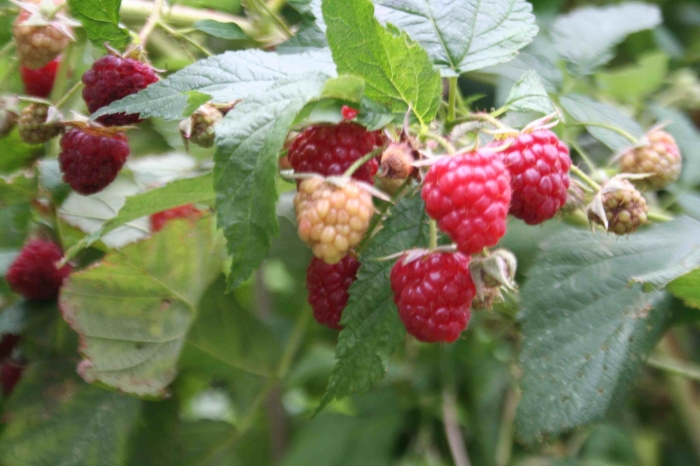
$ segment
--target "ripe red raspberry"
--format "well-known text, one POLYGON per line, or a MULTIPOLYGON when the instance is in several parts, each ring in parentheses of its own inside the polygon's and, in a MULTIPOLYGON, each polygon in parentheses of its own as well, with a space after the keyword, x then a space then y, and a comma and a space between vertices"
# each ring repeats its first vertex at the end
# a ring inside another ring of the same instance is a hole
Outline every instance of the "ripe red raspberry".
POLYGON ((553 217, 566 202, 570 180, 568 174, 571 163, 568 149, 553 132, 546 130, 540 130, 530 133, 523 133, 505 140, 495 141, 491 146, 508 145, 506 149, 502 151, 504 162, 511 175, 512 195, 510 213, 530 225, 539 224, 553 217))
POLYGON ((306 285, 308 292, 308 301, 312 308, 314 317, 318 323, 339 331, 343 327, 339 324, 342 312, 346 305, 349 297, 348 290, 355 280, 360 264, 353 256, 348 255, 336 264, 330 265, 315 257, 311 261, 307 269, 306 285))
POLYGON ((109 133, 90 128, 76 128, 65 133, 61 140, 61 151, 59 155, 59 163, 63 176, 63 180, 71 186, 75 192, 85 195, 92 194, 100 191, 106 187, 114 180, 126 161, 130 151, 126 136, 122 133, 109 133))
POLYGON ((6 279, 12 290, 30 300, 45 300, 57 298, 60 287, 72 269, 68 264, 57 270, 55 264, 64 257, 60 247, 53 242, 41 239, 33 239, 26 243, 8 270, 6 279))
POLYGON ((440 252, 428 254, 405 264, 406 255, 400 258, 392 268, 390 276, 391 286, 400 317, 408 332, 419 340, 425 342, 454 342, 467 326, 470 316, 470 307, 476 291, 469 269, 469 257, 461 253, 440 252))
POLYGON ((370 220, 374 212, 374 208, 371 195, 354 181, 349 181, 342 186, 333 185, 321 178, 311 178, 303 180, 294 199, 295 210, 297 217, 299 237, 310 246, 315 256, 330 264, 338 263, 345 257, 350 249, 358 245, 369 226, 370 220))
POLYGON ((204 213, 198 209, 192 204, 185 205, 170 209, 157 213, 151 215, 152 232, 157 232, 162 230, 168 221, 176 219, 196 219, 204 213))
MULTIPOLYGON (((66 49, 71 39, 72 33, 70 28, 58 19, 39 21, 42 23, 32 25, 24 24, 31 17, 33 22, 39 19, 26 9, 22 9, 13 25, 13 35, 17 50, 17 54, 21 65, 34 70, 42 68, 46 66, 66 49)), ((32 0, 25 3, 38 5, 40 1, 32 0)), ((36 5, 33 9, 41 11, 36 5)), ((26 8, 32 8, 32 5, 27 5, 26 8)))
MULTIPOLYGON (((342 175, 356 160, 378 148, 384 144, 384 137, 380 131, 370 132, 363 127, 354 123, 343 122, 335 125, 310 126, 295 138, 290 147, 288 154, 289 160, 295 172, 300 173, 317 173, 325 176, 342 175)), ((353 174, 353 178, 373 184, 373 178, 379 168, 376 158, 367 162, 353 174)))
POLYGON ((47 98, 50 94, 52 90, 56 74, 61 61, 60 57, 53 60, 48 64, 40 69, 34 70, 24 66, 20 66, 20 71, 26 95, 42 98, 47 98))
POLYGON ((348 106, 347 105, 343 105, 341 109, 341 113, 344 120, 352 120, 356 118, 359 113, 359 111, 358 110, 348 106))
POLYGON ((32 103, 22 110, 18 123, 19 135, 24 142, 31 145, 42 144, 47 142, 60 134, 62 127, 56 124, 57 115, 50 115, 51 109, 45 104, 32 103))
MULTIPOLYGON (((127 96, 139 92, 159 79, 150 65, 131 58, 124 58, 110 54, 97 60, 90 69, 83 74, 82 81, 85 85, 82 94, 90 113, 94 113, 99 109, 127 96)), ((108 126, 121 126, 140 123, 139 114, 131 114, 119 113, 100 117, 97 121, 108 126)))
POLYGON ((511 197, 510 176, 499 156, 487 149, 483 149, 467 154, 444 157, 432 166, 426 175, 422 193, 428 215, 438 221, 439 228, 455 241, 459 250, 468 255, 480 252, 486 247, 494 246, 506 232, 506 220, 511 197))
POLYGON ((646 136, 647 141, 645 145, 629 149, 621 155, 619 160, 620 168, 623 173, 642 174, 652 174, 648 177, 640 180, 635 180, 635 184, 655 190, 664 189, 679 178, 682 167, 682 158, 679 148, 674 139, 669 133, 660 129, 652 129, 646 136))
POLYGON ((3 397, 8 397, 12 392, 19 381, 24 370, 24 366, 11 361, 5 361, 0 367, 0 388, 3 397))

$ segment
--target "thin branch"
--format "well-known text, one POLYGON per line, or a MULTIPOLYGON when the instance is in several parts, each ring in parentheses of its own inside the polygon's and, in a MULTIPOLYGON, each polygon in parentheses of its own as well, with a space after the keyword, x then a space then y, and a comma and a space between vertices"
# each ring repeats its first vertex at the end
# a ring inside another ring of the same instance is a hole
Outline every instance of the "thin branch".
POLYGON ((445 431, 452 456, 455 466, 469 466, 471 465, 460 427, 458 423, 456 401, 453 388, 443 387, 443 420, 445 431))

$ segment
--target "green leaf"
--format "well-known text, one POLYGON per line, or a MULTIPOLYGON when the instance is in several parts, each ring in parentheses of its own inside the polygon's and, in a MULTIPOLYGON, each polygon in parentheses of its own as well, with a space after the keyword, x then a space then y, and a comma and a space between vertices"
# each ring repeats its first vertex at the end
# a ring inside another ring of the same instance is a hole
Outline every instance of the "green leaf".
POLYGON ((81 251, 98 241, 106 234, 130 222, 155 213, 190 203, 213 203, 215 196, 212 184, 212 175, 208 174, 197 177, 175 180, 162 187, 128 197, 116 216, 109 219, 98 228, 87 235, 79 242, 65 252, 65 256, 69 261, 81 251))
POLYGON ((675 139, 680 149, 683 159, 683 169, 681 177, 681 183, 692 188, 700 185, 700 132, 695 126, 693 122, 683 113, 675 109, 656 104, 652 104, 650 108, 660 123, 670 123, 665 128, 675 139))
POLYGON ((512 89, 505 104, 508 107, 509 111, 524 112, 532 111, 544 114, 550 114, 554 112, 554 107, 544 86, 539 76, 536 72, 531 70, 525 73, 512 89))
POLYGON ((323 20, 321 8, 321 0, 305 0, 293 1, 293 0, 286 3, 296 9, 303 17, 302 21, 294 37, 278 46, 275 50, 281 53, 300 53, 309 49, 320 48, 327 48, 328 44, 325 36, 326 26, 323 20))
POLYGON ((181 425, 179 438, 180 442, 180 460, 175 466, 233 466, 266 465, 272 464, 269 432, 258 425, 244 431, 237 428, 225 422, 200 421, 198 422, 186 422, 181 425))
POLYGON ((127 438, 137 419, 140 405, 139 400, 88 385, 77 376, 74 364, 66 361, 46 361, 33 364, 28 367, 9 401, 3 414, 10 422, 4 426, 0 440, 0 456, 6 466, 34 466, 57 465, 86 466, 122 466, 126 460, 127 438))
POLYGON ((276 180, 278 168, 278 156, 296 114, 310 101, 319 97, 329 76, 316 73, 297 76, 279 81, 264 93, 247 99, 236 106, 217 127, 214 179, 218 225, 223 229, 227 242, 228 251, 233 260, 228 278, 229 287, 234 288, 245 280, 262 262, 278 229, 275 205, 277 199, 276 180))
POLYGON ((552 37, 554 44, 562 58, 572 63, 574 72, 580 75, 590 74, 598 67, 608 62, 614 55, 612 49, 621 42, 630 34, 658 26, 662 20, 659 6, 633 2, 599 7, 583 7, 565 15, 559 16, 554 22, 552 29, 552 37))
POLYGON ((248 36, 244 32, 238 24, 231 22, 225 23, 208 19, 206 20, 197 21, 194 25, 195 28, 212 36, 215 37, 227 40, 247 40, 248 36))
POLYGON ((517 435, 530 445, 547 436, 554 436, 580 425, 601 419, 609 409, 623 404, 643 360, 654 347, 664 330, 670 313, 668 296, 661 291, 644 292, 643 287, 633 283, 640 281, 661 286, 700 265, 700 222, 683 217, 670 222, 639 232, 624 241, 608 236, 594 235, 585 231, 566 231, 543 244, 543 251, 531 269, 521 293, 524 344, 520 359, 523 370, 522 388, 523 394, 516 419, 517 435))
POLYGON ((367 249, 360 257, 361 266, 358 272, 357 279, 350 288, 350 296, 341 321, 344 327, 340 334, 336 351, 336 362, 325 393, 317 412, 334 399, 339 399, 354 394, 363 394, 386 375, 389 357, 404 340, 405 329, 399 318, 393 299, 389 278, 390 271, 395 261, 390 260, 380 261, 380 258, 417 247, 426 247, 428 235, 427 218, 422 200, 418 194, 410 198, 405 198, 396 205, 382 228, 375 236, 367 249))
POLYGON ((678 298, 683 300, 687 306, 700 309, 700 269, 696 269, 696 270, 677 278, 667 285, 666 289, 678 298))
POLYGON ((576 121, 582 124, 589 123, 595 124, 586 126, 586 128, 590 134, 613 151, 616 152, 634 145, 629 139, 615 131, 594 125, 606 125, 622 129, 634 137, 638 139, 644 136, 644 132, 637 122, 614 107, 607 104, 594 101, 582 95, 570 94, 561 98, 560 103, 567 113, 576 121))
POLYGON ((221 378, 229 378, 239 370, 266 377, 275 376, 280 354, 280 349, 277 338, 238 303, 233 294, 226 294, 225 281, 223 277, 212 285, 199 303, 199 316, 189 332, 179 365, 182 370, 195 370, 221 378))
POLYGON ((90 40, 99 47, 101 47, 108 42, 110 46, 117 48, 121 48, 127 45, 131 39, 127 29, 119 27, 120 17, 119 11, 121 4, 121 0, 68 0, 68 5, 72 17, 81 22, 90 40))
POLYGON ((359 103, 361 102, 365 85, 363 79, 352 75, 343 75, 336 78, 331 79, 327 81, 323 89, 322 98, 336 99, 359 103))
POLYGON ((4 265, 10 266, 6 261, 11 259, 15 252, 24 242, 29 231, 32 218, 30 202, 38 195, 38 188, 37 179, 32 172, 21 172, 6 177, 0 176, 0 222, 3 226, 0 230, 0 275, 4 275, 4 265))
POLYGON ((668 70, 669 58, 665 53, 657 52, 642 56, 637 64, 620 68, 595 75, 598 86, 619 101, 636 103, 642 100, 660 88, 665 82, 668 70))
POLYGON ((193 91, 211 96, 212 101, 216 103, 229 103, 238 100, 261 95, 279 79, 296 74, 318 71, 333 75, 334 68, 331 58, 327 51, 318 51, 285 55, 257 50, 229 51, 228 52, 201 60, 148 87, 137 94, 128 96, 94 113, 91 118, 96 118, 102 115, 122 112, 129 113, 139 113, 142 118, 163 118, 167 120, 180 120, 188 107, 189 93, 193 91))
POLYGON ((426 124, 434 118, 440 104, 442 92, 442 84, 439 73, 433 66, 426 52, 403 32, 383 29, 374 17, 374 8, 369 0, 325 0, 322 5, 323 13, 327 28, 326 34, 339 74, 349 73, 362 77, 366 82, 366 96, 388 107, 393 113, 405 113, 411 104, 413 112, 421 123, 426 124))
POLYGON ((108 254, 96 265, 82 271, 73 273, 62 288, 59 304, 65 319, 82 338, 81 352, 85 359, 80 366, 80 373, 88 382, 98 382, 138 396, 163 396, 166 387, 176 376, 176 364, 189 328, 197 313, 197 302, 222 268, 221 248, 216 239, 212 217, 205 217, 195 224, 186 220, 170 222, 161 232, 144 241, 133 244, 108 254))
POLYGON ((531 4, 524 0, 376 0, 378 17, 380 21, 394 25, 405 31, 425 48, 433 62, 440 70, 443 76, 453 76, 509 61, 517 55, 517 51, 530 43, 538 32, 531 4))

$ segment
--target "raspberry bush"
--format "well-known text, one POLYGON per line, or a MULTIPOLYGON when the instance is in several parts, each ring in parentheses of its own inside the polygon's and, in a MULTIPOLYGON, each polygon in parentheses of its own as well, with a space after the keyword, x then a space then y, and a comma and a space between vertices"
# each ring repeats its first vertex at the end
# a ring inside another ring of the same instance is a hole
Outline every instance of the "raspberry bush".
POLYGON ((691 2, 606 2, 531 0, 255 0, 201 3, 154 0, 0 0, 0 165, 0 462, 3 466, 84 465, 468 465, 680 465, 700 463, 698 311, 700 304, 700 161, 698 47, 691 2))

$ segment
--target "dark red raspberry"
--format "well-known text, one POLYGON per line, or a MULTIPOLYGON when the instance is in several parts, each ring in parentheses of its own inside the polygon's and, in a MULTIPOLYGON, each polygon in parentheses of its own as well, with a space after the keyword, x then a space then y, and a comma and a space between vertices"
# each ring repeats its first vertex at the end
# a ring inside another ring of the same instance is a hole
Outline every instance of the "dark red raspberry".
POLYGON ((24 366, 11 361, 6 361, 0 367, 0 387, 3 397, 8 397, 12 392, 19 381, 24 370, 24 366))
MULTIPOLYGON (((289 149, 288 156, 293 169, 298 173, 317 173, 325 176, 342 175, 356 160, 378 148, 384 144, 384 137, 380 131, 370 132, 363 127, 354 123, 344 122, 334 125, 310 126, 295 138, 289 149)), ((353 174, 353 178, 364 182, 373 183, 373 178, 379 168, 376 158, 367 162, 353 174)))
POLYGON ((198 209, 192 204, 185 205, 170 209, 151 215, 151 223, 153 232, 161 231, 167 222, 174 219, 196 219, 204 213, 198 209))
POLYGON ((419 340, 425 342, 454 342, 467 326, 470 316, 471 304, 476 292, 469 269, 470 258, 462 253, 441 252, 429 254, 404 264, 406 256, 400 258, 392 268, 390 276, 391 286, 400 317, 408 332, 419 340))
POLYGON ((63 258, 63 253, 60 247, 53 242, 41 239, 33 239, 26 243, 8 270, 6 279, 12 290, 29 300, 45 300, 57 298, 61 286, 66 278, 70 274, 72 269, 70 265, 66 265, 59 269, 54 265, 63 258))
POLYGON ((60 168, 63 174, 63 180, 71 186, 76 192, 86 195, 98 192, 105 188, 114 180, 126 161, 130 151, 126 136, 122 133, 116 133, 112 134, 89 128, 82 129, 76 128, 65 133, 61 140, 61 151, 59 155, 60 168))
MULTIPOLYGON (((131 58, 123 58, 110 54, 96 61, 91 68, 83 74, 82 81, 85 85, 82 94, 90 113, 94 113, 99 109, 127 96, 139 92, 159 79, 150 65, 131 58)), ((138 114, 133 114, 117 113, 119 114, 105 115, 96 120, 107 126, 119 126, 135 124, 141 121, 138 114)))
POLYGON ((428 215, 438 221, 438 227, 457 243, 458 250, 468 255, 481 252, 483 248, 493 246, 503 237, 506 231, 506 220, 511 197, 510 176, 499 156, 487 149, 483 149, 467 154, 444 157, 432 166, 426 175, 422 193, 428 215))
POLYGON ((314 317, 318 323, 339 331, 343 327, 339 324, 342 312, 346 305, 349 297, 348 290, 355 280, 360 264, 353 256, 347 255, 338 263, 331 265, 318 258, 314 257, 307 269, 307 278, 306 285, 308 292, 308 301, 313 310, 314 317))
POLYGON ((14 349, 18 344, 20 339, 20 335, 8 333, 2 335, 2 337, 0 340, 0 361, 1 361, 11 356, 14 349))
POLYGON ((53 60, 46 66, 37 70, 33 70, 24 66, 20 66, 20 71, 26 95, 42 98, 47 98, 51 93, 57 71, 61 61, 60 57, 53 60))
POLYGON ((502 153, 504 158, 504 162, 511 175, 512 196, 510 210, 512 215, 531 225, 539 224, 553 217, 566 202, 570 180, 568 174, 571 163, 568 148, 559 139, 556 134, 548 130, 539 130, 531 133, 523 133, 515 137, 500 141, 495 141, 494 145, 509 145, 502 153))

